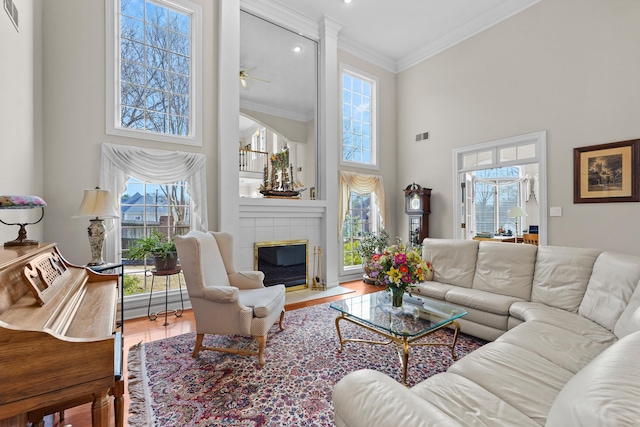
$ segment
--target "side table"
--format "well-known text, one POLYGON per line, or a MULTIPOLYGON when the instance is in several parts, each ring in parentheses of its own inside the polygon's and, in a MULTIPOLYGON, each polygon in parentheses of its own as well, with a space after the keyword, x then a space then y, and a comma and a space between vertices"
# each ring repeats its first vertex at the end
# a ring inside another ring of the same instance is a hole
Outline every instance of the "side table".
POLYGON ((177 265, 176 269, 164 271, 151 270, 152 278, 151 291, 150 291, 148 307, 148 318, 154 322, 160 315, 164 314, 165 318, 165 323, 162 325, 167 327, 168 323, 167 319, 169 313, 173 314, 177 317, 182 317, 184 306, 180 275, 181 271, 181 267, 177 265), (154 284, 156 277, 165 277, 165 310, 158 312, 151 312, 150 309, 152 299, 154 284), (171 277, 177 274, 179 287, 181 303, 181 308, 168 310, 168 293, 171 277))

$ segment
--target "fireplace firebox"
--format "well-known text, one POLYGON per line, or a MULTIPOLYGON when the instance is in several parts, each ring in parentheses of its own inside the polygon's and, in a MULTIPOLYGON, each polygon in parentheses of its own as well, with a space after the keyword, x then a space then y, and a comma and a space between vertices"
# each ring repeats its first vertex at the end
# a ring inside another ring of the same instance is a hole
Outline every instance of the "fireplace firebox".
POLYGON ((278 284, 284 284, 287 291, 302 289, 306 288, 308 283, 308 240, 290 240, 286 241, 256 242, 254 245, 254 269, 263 272, 265 276, 264 283, 265 286, 270 286, 278 284))

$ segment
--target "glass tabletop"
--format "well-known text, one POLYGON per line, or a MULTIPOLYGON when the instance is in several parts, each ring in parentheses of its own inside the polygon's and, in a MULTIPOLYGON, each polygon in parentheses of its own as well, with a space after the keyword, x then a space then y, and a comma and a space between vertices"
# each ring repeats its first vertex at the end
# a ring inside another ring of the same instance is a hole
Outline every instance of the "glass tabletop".
POLYGON ((425 333, 438 328, 444 324, 457 319, 467 314, 462 308, 443 302, 432 300, 420 300, 416 298, 406 298, 401 308, 392 307, 390 296, 385 290, 374 293, 354 297, 332 302, 330 307, 351 317, 375 327, 381 328, 395 335, 411 337, 425 333))

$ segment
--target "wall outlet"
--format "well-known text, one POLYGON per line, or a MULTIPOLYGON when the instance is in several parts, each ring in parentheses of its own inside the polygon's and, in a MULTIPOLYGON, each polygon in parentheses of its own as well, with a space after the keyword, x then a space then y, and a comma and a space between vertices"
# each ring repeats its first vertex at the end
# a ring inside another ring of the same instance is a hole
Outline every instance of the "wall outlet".
POLYGON ((554 217, 554 216, 558 217, 562 216, 562 208, 560 207, 550 207, 550 216, 554 217))

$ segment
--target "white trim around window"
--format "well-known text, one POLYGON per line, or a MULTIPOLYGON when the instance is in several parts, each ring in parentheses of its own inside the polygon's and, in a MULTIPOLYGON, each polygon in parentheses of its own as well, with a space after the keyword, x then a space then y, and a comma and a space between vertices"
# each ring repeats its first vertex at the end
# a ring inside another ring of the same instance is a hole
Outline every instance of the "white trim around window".
POLYGON ((187 0, 153 0, 158 4, 181 12, 191 16, 190 109, 190 118, 189 135, 185 136, 173 135, 119 127, 120 83, 120 0, 105 0, 106 29, 106 134, 188 145, 202 146, 202 7, 187 0))
POLYGON ((339 102, 339 109, 340 113, 339 120, 340 142, 339 146, 340 152, 340 165, 361 168, 379 170, 379 154, 378 139, 379 109, 377 105, 379 80, 377 76, 371 74, 363 71, 344 63, 340 63, 339 87, 340 91, 339 102), (372 86, 371 95, 371 104, 370 108, 371 112, 371 158, 369 163, 343 160, 343 102, 343 74, 346 73, 356 78, 369 82, 372 86))

